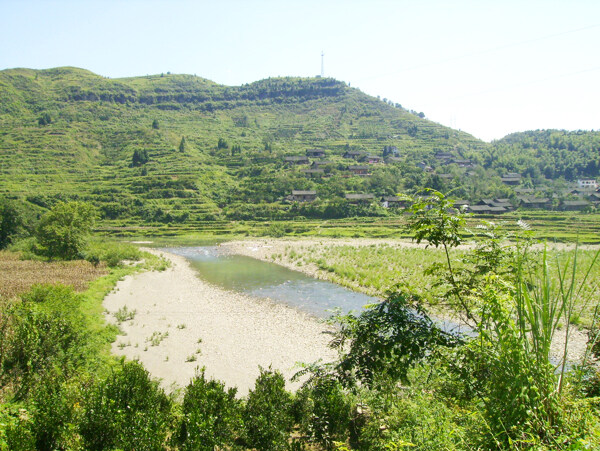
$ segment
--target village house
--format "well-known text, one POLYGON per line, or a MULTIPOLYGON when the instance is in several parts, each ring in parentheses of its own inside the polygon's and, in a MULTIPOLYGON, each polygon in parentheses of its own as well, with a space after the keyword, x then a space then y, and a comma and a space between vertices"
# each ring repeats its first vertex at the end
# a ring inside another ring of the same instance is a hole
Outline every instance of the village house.
POLYGON ((506 184, 507 185, 519 185, 521 181, 521 175, 517 173, 508 173, 504 175, 501 178, 502 183, 506 184))
POLYGON ((316 191, 293 190, 292 189, 291 199, 292 201, 301 202, 310 202, 316 200, 316 195, 317 197, 316 191))
POLYGON ((369 164, 376 164, 381 163, 383 162, 383 158, 378 156, 372 155, 367 155, 364 159, 365 162, 369 164))
POLYGON ((519 205, 523 208, 530 209, 549 209, 552 204, 551 199, 546 197, 540 198, 532 196, 516 196, 519 201, 519 205))
POLYGON ((300 165, 309 164, 309 161, 307 157, 303 156, 287 156, 289 157, 284 157, 284 162, 289 165, 300 165))
POLYGON ((383 196, 381 199, 381 203, 382 207, 387 208, 406 208, 411 204, 410 200, 405 199, 395 196, 383 196))
POLYGON ((365 205, 363 204, 368 204, 373 201, 375 195, 371 194, 345 194, 345 198, 349 203, 357 205, 360 204, 365 205))
POLYGON ((455 164, 459 166, 457 167, 466 168, 473 167, 473 165, 471 161, 467 159, 452 159, 447 162, 450 164, 455 164))
POLYGON ((566 200, 568 201, 562 201, 559 207, 560 210, 565 211, 580 211, 584 210, 590 206, 590 202, 583 200, 578 200, 570 201, 566 200))
POLYGON ((471 203, 469 200, 461 199, 457 199, 453 201, 453 205, 454 207, 459 209, 463 208, 467 208, 469 207, 471 203))
POLYGON ((416 166, 426 172, 433 172, 433 168, 428 165, 424 162, 423 161, 421 162, 416 164, 416 166))
POLYGON ((355 175, 364 176, 368 176, 369 174, 369 170, 368 166, 360 165, 356 165, 358 166, 349 166, 348 169, 351 172, 355 175))
POLYGON ((503 198, 505 199, 482 199, 476 206, 484 206, 486 205, 490 207, 498 208, 502 208, 506 211, 510 211, 514 209, 514 208, 509 199, 503 198))
POLYGON ((472 205, 468 207, 468 212, 478 214, 499 214, 504 213, 508 211, 505 207, 498 207, 484 204, 482 205, 472 205))
POLYGON ((587 197, 590 202, 595 203, 595 204, 600 202, 600 193, 598 192, 591 192, 587 197))
POLYGON ((325 153, 324 150, 320 149, 307 149, 306 152, 306 156, 308 157, 312 157, 319 158, 324 157, 325 153))
POLYGON ((446 152, 436 152, 436 155, 435 153, 434 158, 442 163, 446 162, 450 160, 455 157, 450 153, 446 152))
POLYGON ((599 186, 596 180, 590 179, 579 179, 578 181, 577 179, 577 184, 578 188, 588 190, 597 190, 599 186))

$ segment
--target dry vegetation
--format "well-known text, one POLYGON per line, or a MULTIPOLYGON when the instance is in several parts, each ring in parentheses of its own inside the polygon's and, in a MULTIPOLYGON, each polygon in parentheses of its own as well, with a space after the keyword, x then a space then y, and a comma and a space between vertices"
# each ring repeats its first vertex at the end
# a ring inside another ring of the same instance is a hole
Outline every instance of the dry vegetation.
POLYGON ((62 262, 52 262, 25 260, 21 260, 19 253, 4 251, 0 251, 0 298, 11 298, 29 290, 32 285, 42 283, 59 283, 73 286, 76 291, 84 291, 88 286, 89 282, 108 273, 104 264, 95 266, 85 260, 62 262))

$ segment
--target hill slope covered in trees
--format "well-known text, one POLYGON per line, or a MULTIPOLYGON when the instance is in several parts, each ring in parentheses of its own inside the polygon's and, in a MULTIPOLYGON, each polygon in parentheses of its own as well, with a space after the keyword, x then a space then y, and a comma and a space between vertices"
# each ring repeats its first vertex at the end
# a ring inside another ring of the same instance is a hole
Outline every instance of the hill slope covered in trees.
POLYGON ((104 224, 117 226, 168 223, 198 224, 216 219, 281 219, 301 216, 323 218, 383 214, 378 206, 349 206, 343 196, 349 193, 372 193, 375 198, 431 187, 445 191, 454 189, 454 196, 475 201, 484 197, 509 197, 515 194, 499 178, 508 171, 521 173, 529 185, 546 183, 545 178, 571 180, 580 176, 598 176, 599 133, 543 131, 512 135, 491 144, 425 119, 423 114, 409 111, 397 104, 373 98, 337 80, 326 78, 272 78, 236 87, 224 86, 196 76, 167 74, 111 80, 81 69, 65 67, 45 70, 13 69, 0 71, 0 196, 15 197, 45 208, 60 200, 80 199, 93 202, 99 209, 104 224), (289 201, 292 190, 316 191, 318 201, 299 205, 289 201), (305 156, 308 149, 321 149, 324 154, 297 165, 284 160, 291 156, 305 156), (369 157, 386 157, 381 163, 369 157))

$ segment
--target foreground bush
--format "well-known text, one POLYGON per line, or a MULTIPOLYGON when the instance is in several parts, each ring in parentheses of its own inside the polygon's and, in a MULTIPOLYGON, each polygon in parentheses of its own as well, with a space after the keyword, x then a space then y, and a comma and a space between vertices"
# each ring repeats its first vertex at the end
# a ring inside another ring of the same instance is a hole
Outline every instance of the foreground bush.
POLYGON ((295 405, 300 406, 301 414, 299 421, 301 430, 310 440, 319 444, 327 449, 333 449, 334 442, 344 442, 349 434, 349 430, 352 419, 352 397, 344 391, 342 385, 331 375, 324 374, 313 378, 307 383, 297 395, 297 400, 295 405))
POLYGON ((154 450, 163 449, 172 419, 171 414, 171 401, 159 386, 157 381, 152 380, 147 372, 139 362, 121 362, 109 376, 96 382, 84 393, 83 412, 79 429, 86 449, 95 450, 116 449, 133 449, 154 450))
POLYGON ((223 383, 213 380, 206 380, 204 369, 191 382, 186 388, 182 408, 183 418, 177 435, 174 441, 182 450, 205 450, 210 451, 218 447, 231 446, 241 426, 241 404, 235 397, 237 389, 233 388, 225 390, 223 383))
POLYGON ((22 302, 13 304, 2 314, 5 321, 2 331, 0 362, 0 388, 6 384, 13 384, 15 399, 24 399, 33 388, 51 371, 58 371, 66 378, 85 360, 87 347, 86 322, 79 310, 81 299, 72 288, 60 285, 37 285, 22 297, 22 302))
POLYGON ((261 368, 260 374, 255 383, 255 388, 249 393, 243 413, 246 445, 251 448, 267 451, 285 449, 288 441, 289 433, 293 425, 292 404, 292 395, 285 390, 285 380, 279 371, 265 370, 261 368))

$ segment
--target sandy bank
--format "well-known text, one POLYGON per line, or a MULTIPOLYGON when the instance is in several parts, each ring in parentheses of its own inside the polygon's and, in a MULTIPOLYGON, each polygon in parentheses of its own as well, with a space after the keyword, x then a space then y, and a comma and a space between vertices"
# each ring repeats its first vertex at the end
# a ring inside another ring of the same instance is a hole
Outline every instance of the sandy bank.
MULTIPOLYGON (((313 362, 319 359, 332 360, 335 356, 327 346, 330 337, 324 333, 327 327, 309 315, 283 305, 223 290, 200 280, 184 258, 173 254, 159 252, 171 261, 172 266, 163 272, 147 272, 124 278, 104 300, 107 321, 115 323, 114 313, 125 306, 136 313, 133 319, 120 324, 123 333, 113 345, 113 353, 132 359, 138 359, 154 377, 161 378, 165 387, 174 384, 185 386, 193 376, 197 367, 205 366, 207 375, 223 381, 229 386, 237 386, 242 395, 252 388, 259 371, 258 366, 278 368, 288 380, 297 370, 296 362, 313 362)), ((298 384, 288 383, 288 388, 297 388, 298 384)))

